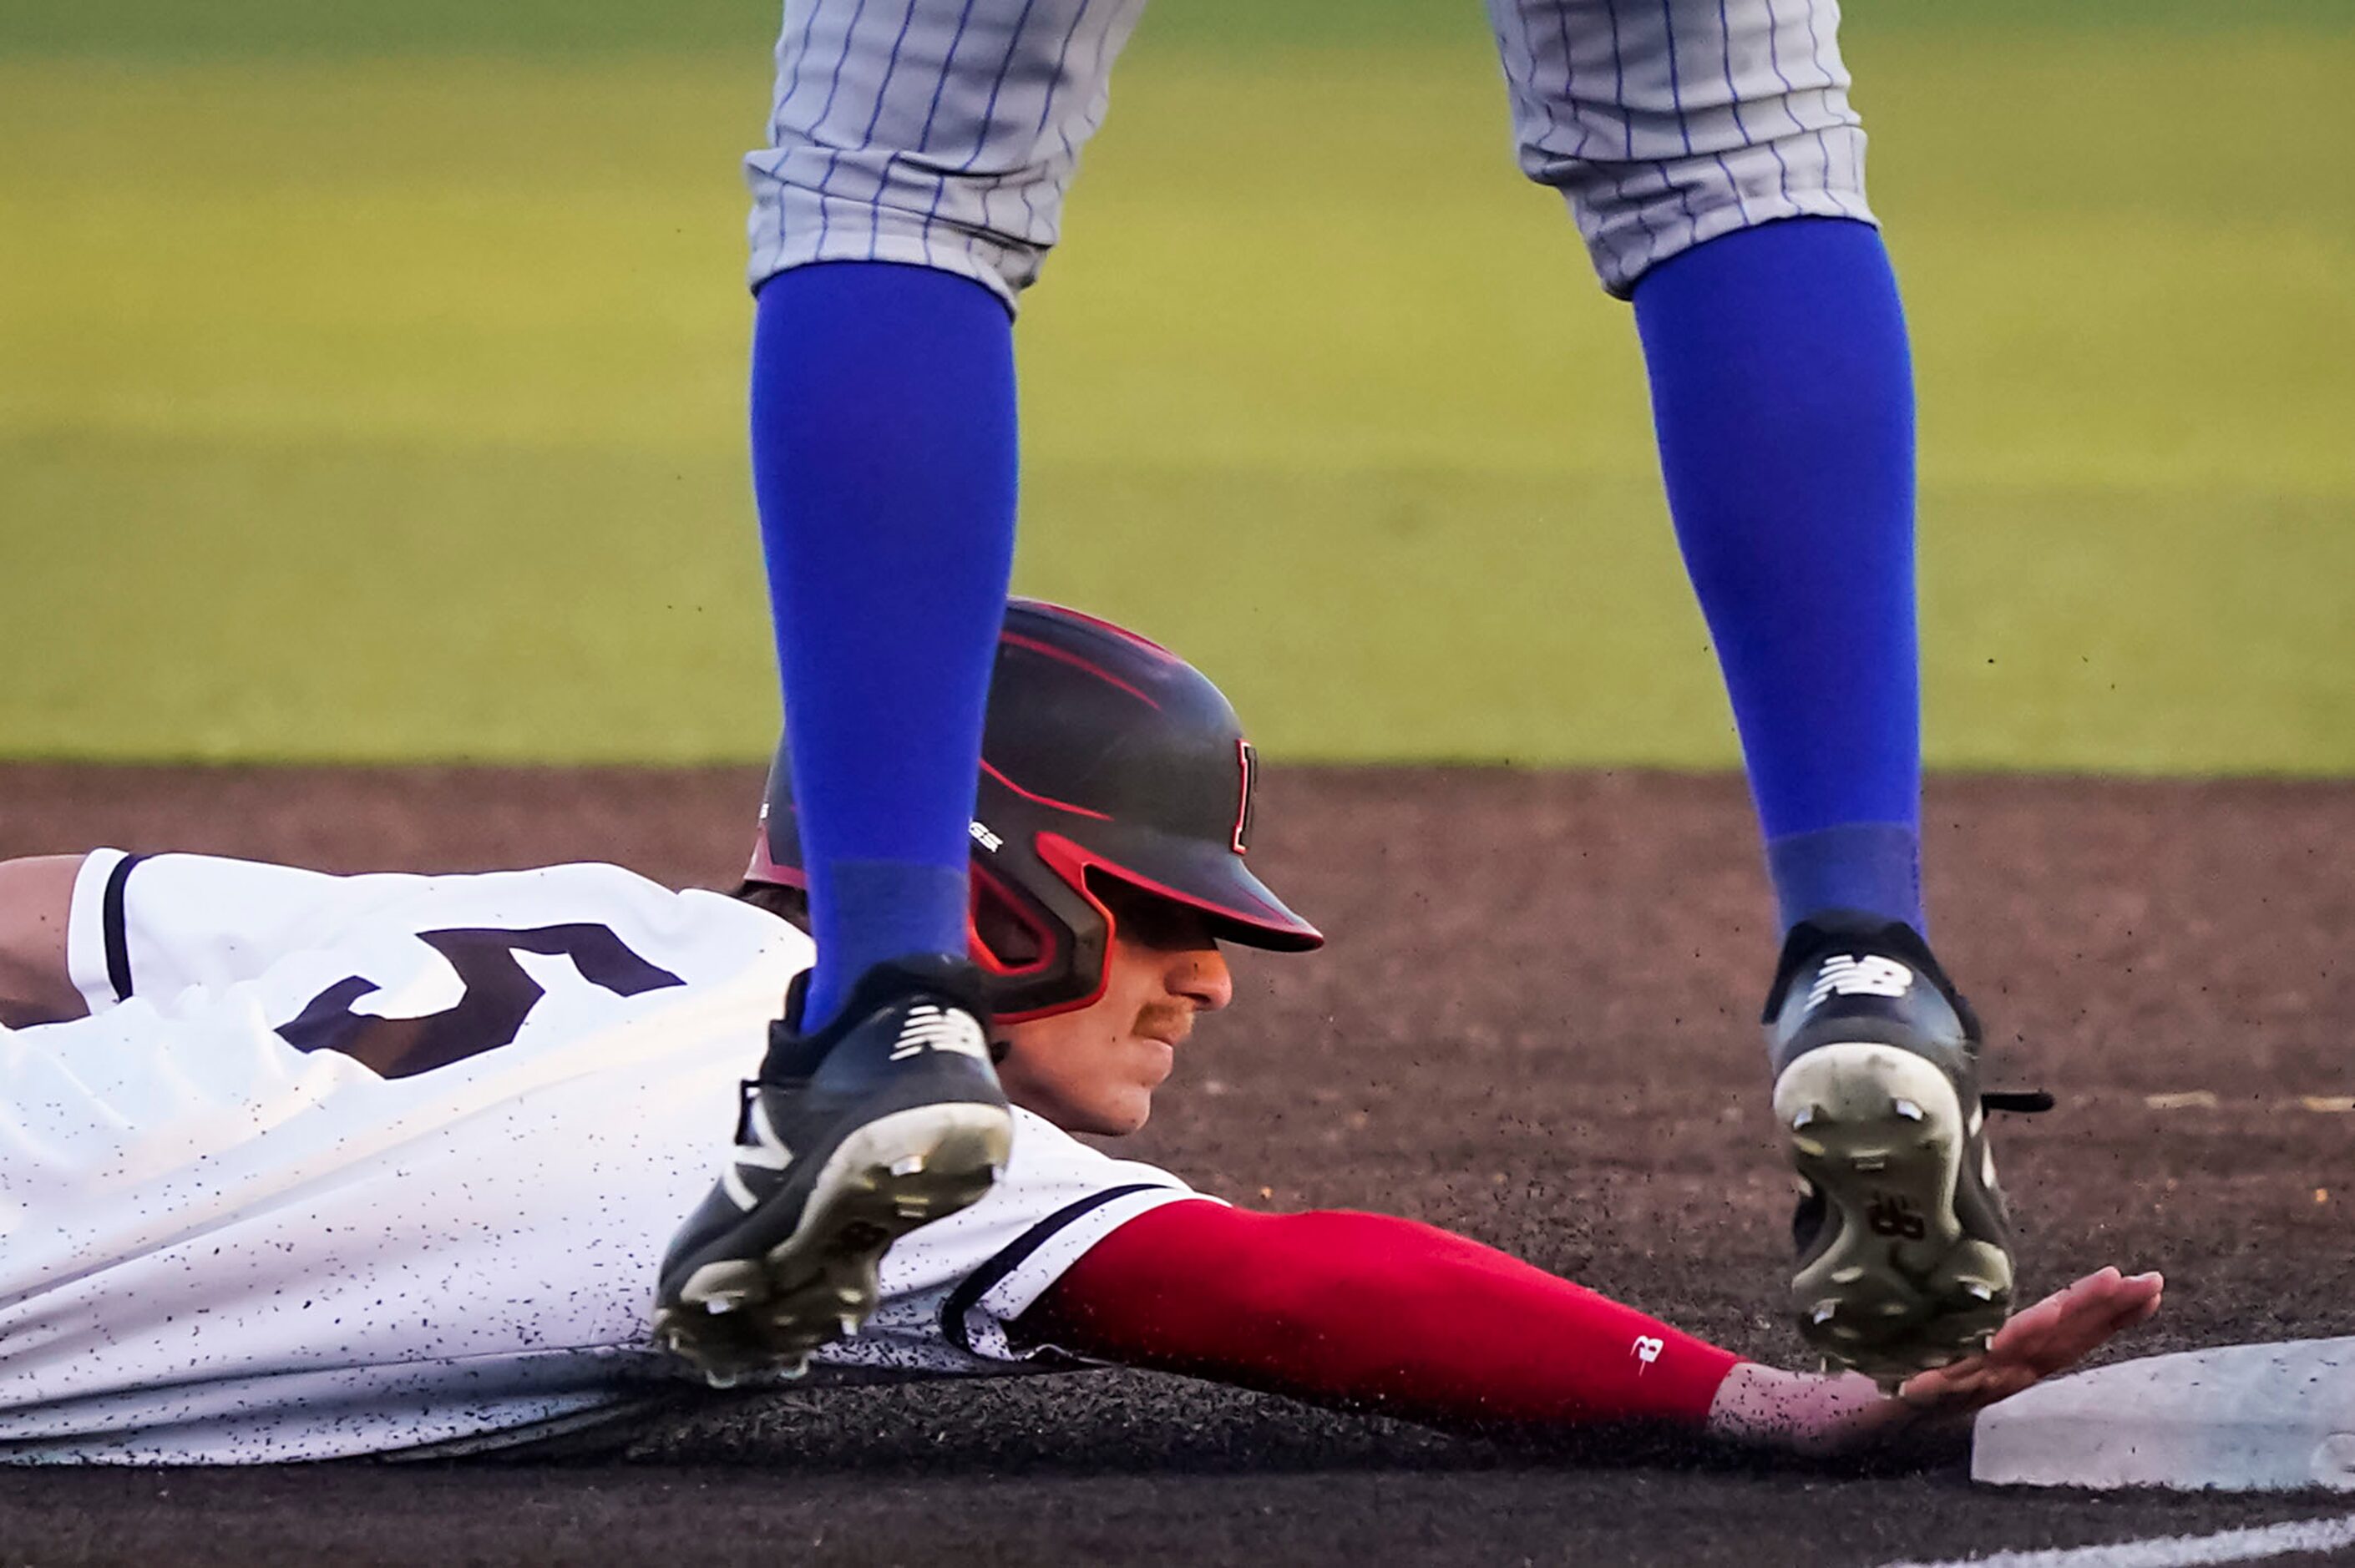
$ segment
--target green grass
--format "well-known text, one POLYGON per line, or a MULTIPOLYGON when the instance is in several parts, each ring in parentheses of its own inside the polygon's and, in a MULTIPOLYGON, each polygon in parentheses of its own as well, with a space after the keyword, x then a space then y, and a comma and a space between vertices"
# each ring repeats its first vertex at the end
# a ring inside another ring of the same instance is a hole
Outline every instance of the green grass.
MULTIPOLYGON (((734 49, 777 33, 778 0, 384 0, 367 5, 283 0, 14 0, 0 15, 0 54, 157 59, 309 56, 629 54, 734 49)), ((1409 44, 1482 47, 1486 26, 1477 0, 1154 0, 1144 26, 1154 46, 1231 53, 1271 47, 1409 44)), ((1888 31, 2024 30, 2030 39, 2050 30, 2220 32, 2270 26, 2347 31, 2355 26, 2343 0, 1887 0, 1851 9, 1850 27, 1888 31)))
MULTIPOLYGON (((0 689, 0 755, 687 759, 762 753, 775 719, 741 446, 741 194, 733 168, 766 103, 765 17, 732 2, 655 8, 300 8, 244 3, 151 10, 136 48, 63 6, 9 9, 0 41, 0 532, 14 678, 0 689)), ((1553 199, 1518 182, 1476 16, 1440 38, 1419 3, 1370 7, 1348 45, 1314 46, 1285 7, 1164 0, 1127 64, 1057 256, 1021 329, 1028 460, 1020 586, 1119 615, 1188 651, 1229 687, 1271 754, 1723 766, 1735 755, 1713 668, 1668 538, 1626 312, 1599 296, 1553 199)), ((2332 5, 2266 4, 2261 28, 2201 32, 2192 7, 2121 32, 2107 0, 2037 27, 2006 0, 1977 0, 1974 24, 1850 25, 1880 203, 1908 283, 1924 401, 1923 616, 1932 758, 1947 765, 2185 771, 2355 772, 2355 207, 2338 152, 2355 142, 2355 40, 2332 5)))

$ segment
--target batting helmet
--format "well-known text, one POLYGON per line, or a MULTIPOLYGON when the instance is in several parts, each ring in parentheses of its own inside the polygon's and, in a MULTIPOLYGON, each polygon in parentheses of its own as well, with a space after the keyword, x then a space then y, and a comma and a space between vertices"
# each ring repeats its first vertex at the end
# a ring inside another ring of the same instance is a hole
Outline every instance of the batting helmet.
MULTIPOLYGON (((1322 933, 1279 901, 1245 863, 1256 792, 1256 759, 1230 703, 1209 679, 1171 652, 1115 625, 1059 606, 1021 599, 1009 602, 994 667, 972 835, 973 948, 992 1012, 1003 1022, 1044 1016, 1087 1005, 1103 992, 1114 917, 1089 885, 1092 876, 1108 877, 1199 911, 1217 938, 1267 949, 1302 952, 1322 945, 1322 933)), ((792 795, 789 753, 782 741, 771 772, 747 880, 806 889, 792 795)))

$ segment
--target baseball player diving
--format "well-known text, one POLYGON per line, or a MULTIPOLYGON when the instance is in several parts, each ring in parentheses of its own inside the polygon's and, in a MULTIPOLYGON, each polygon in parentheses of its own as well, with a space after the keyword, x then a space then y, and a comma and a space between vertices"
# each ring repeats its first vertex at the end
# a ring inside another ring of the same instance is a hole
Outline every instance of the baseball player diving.
MULTIPOLYGON (((697 1392, 645 1327, 666 1234, 704 1179, 714 1124, 741 1114, 736 1170, 785 1169, 804 1131, 738 1074, 788 986, 805 995, 813 960, 789 768, 776 768, 748 876, 733 895, 669 891, 611 864, 451 876, 337 875, 197 855, 95 853, 0 863, 0 1458, 19 1462, 225 1463, 462 1451, 563 1434, 697 1392)), ((1980 1407, 2069 1364, 2158 1306, 2159 1279, 2096 1273, 2011 1320, 1984 1351, 1881 1393, 1867 1377, 1789 1374, 1751 1363, 1464 1237, 1371 1213, 1249 1213, 1077 1140, 1140 1127, 1197 1021, 1231 1000, 1221 941, 1298 951, 1322 939, 1248 868, 1254 776, 1232 709, 1205 677, 1157 646, 1072 611, 1018 602, 1005 613, 972 835, 979 1010, 924 1012, 792 1066, 813 1100, 858 1103, 879 1083, 925 1108, 994 1059, 1017 1128, 1003 1176, 971 1194, 861 1160, 819 1194, 847 1237, 866 1223, 900 1234, 877 1271, 863 1244, 807 1260, 858 1334, 815 1349, 814 1380, 961 1375, 1113 1363, 1163 1370, 1454 1427, 1524 1433, 1634 1420, 1810 1454, 1836 1453, 1980 1407)), ((773 1360, 776 1305, 749 1285, 692 1342, 705 1370, 725 1380, 773 1360)), ((946 1119, 940 1148, 988 1129, 946 1119)))
MULTIPOLYGON (((1563 194, 1605 290, 1631 302, 1646 361, 1669 508, 1736 715, 1785 941, 1765 1003, 1774 1110, 1805 1184, 1788 1307, 1808 1340, 1833 1361, 1892 1380, 1985 1348, 2012 1303, 2012 1250, 1980 1108, 1980 1029, 1927 946, 1920 884, 1920 755, 1913 570, 1914 424, 1908 341, 1895 280, 1863 186, 1864 135, 1849 101, 1836 0, 1487 0, 1524 173, 1563 194)), ((984 1020, 983 977, 964 965, 975 767, 1015 532, 1017 458, 1012 313, 1058 236, 1061 205, 1143 0, 785 0, 767 146, 751 154, 752 452, 817 965, 775 1035, 753 1097, 792 1154, 749 1140, 676 1237, 659 1291, 665 1329, 684 1348, 736 1331, 715 1309, 762 1298, 782 1365, 838 1331, 845 1314, 815 1255, 878 1256, 900 1228, 981 1195, 1014 1128, 983 1061, 953 1084, 920 1057, 815 1099, 795 1088, 814 1062, 870 1060, 914 1018, 984 1020), (904 1216, 845 1201, 906 1164, 904 1216)))

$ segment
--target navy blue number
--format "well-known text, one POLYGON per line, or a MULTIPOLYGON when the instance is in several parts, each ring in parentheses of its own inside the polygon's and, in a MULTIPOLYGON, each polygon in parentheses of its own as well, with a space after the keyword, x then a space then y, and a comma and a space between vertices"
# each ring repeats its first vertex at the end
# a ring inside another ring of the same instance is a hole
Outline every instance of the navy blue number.
POLYGON ((335 1051, 358 1061, 389 1079, 418 1075, 510 1044, 545 992, 514 956, 520 951, 568 958, 586 981, 623 998, 685 983, 680 978, 640 957, 606 926, 579 922, 526 929, 454 928, 418 933, 419 938, 435 948, 457 973, 464 988, 458 1002, 441 1012, 415 1019, 383 1018, 354 1012, 353 1004, 381 988, 360 975, 346 977, 318 994, 277 1033, 299 1052, 335 1051))

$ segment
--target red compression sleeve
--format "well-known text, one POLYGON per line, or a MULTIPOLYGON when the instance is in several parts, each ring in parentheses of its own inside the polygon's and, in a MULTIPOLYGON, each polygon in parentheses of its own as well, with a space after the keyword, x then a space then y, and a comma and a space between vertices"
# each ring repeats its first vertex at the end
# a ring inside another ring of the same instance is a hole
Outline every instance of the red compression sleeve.
POLYGON ((1736 1357, 1624 1306, 1473 1241, 1414 1222, 1357 1213, 1255 1214, 1204 1201, 1165 1204, 1124 1224, 1084 1254, 1020 1321, 1022 1334, 1092 1359, 1178 1372, 1441 1425, 1544 1426, 1636 1420, 1699 1426, 1736 1357))

